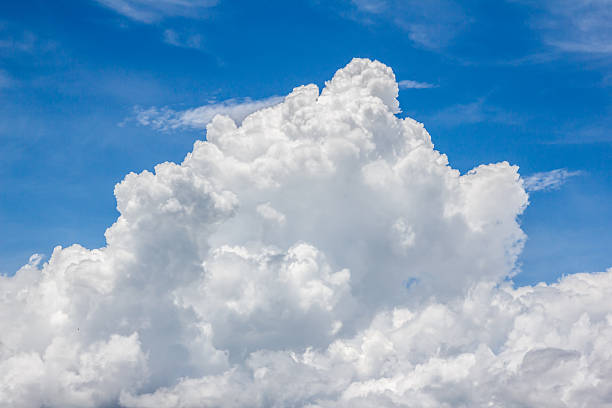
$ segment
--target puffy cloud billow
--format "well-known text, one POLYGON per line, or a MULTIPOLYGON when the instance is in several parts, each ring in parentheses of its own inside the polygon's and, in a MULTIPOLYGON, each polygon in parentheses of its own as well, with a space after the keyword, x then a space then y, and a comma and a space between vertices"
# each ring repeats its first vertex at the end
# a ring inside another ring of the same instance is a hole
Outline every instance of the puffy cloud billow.
POLYGON ((566 276, 557 283, 514 288, 510 280, 525 239, 517 220, 529 201, 516 166, 503 162, 480 166, 463 175, 450 167, 446 156, 436 151, 423 125, 409 118, 399 120, 398 87, 392 70, 379 62, 357 58, 334 75, 321 92, 314 84, 298 87, 280 103, 247 116, 239 127, 229 116, 216 116, 207 127, 207 141, 198 141, 181 164, 161 163, 152 172, 131 173, 114 188, 120 217, 106 232, 106 247, 90 250, 77 245, 56 249, 44 265, 36 255, 12 277, 0 277, 0 405, 15 407, 523 407, 612 407, 612 271, 566 276))

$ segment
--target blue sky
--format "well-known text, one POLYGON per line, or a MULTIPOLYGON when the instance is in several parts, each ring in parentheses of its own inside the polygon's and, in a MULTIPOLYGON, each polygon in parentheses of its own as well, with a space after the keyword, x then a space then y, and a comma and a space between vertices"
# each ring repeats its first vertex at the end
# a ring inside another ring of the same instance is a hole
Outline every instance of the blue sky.
POLYGON ((612 5, 608 0, 474 1, 333 1, 255 2, 148 0, 57 1, 5 2, 0 5, 0 273, 12 274, 34 253, 50 254, 55 245, 65 246, 77 242, 91 248, 104 245, 104 231, 117 217, 112 187, 128 172, 146 170, 163 161, 180 161, 196 141, 206 136, 201 124, 185 123, 180 112, 207 105, 210 112, 263 104, 303 83, 322 84, 355 56, 377 59, 392 67, 402 86, 399 97, 403 113, 424 123, 439 151, 447 154, 452 166, 464 172, 479 164, 506 160, 520 166, 523 177, 566 168, 552 175, 551 183, 536 183, 521 224, 528 237, 516 283, 553 281, 564 274, 609 268, 612 243, 612 132, 612 27, 612 5))

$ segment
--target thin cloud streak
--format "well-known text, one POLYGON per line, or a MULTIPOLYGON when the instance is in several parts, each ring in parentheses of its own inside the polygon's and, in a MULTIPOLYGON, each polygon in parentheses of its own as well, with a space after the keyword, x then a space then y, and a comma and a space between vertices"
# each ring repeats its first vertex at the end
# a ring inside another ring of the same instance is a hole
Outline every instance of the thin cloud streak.
POLYGON ((445 127, 452 127, 465 124, 473 124, 485 122, 501 123, 510 125, 522 122, 522 119, 515 114, 495 106, 485 104, 485 99, 481 98, 476 101, 470 103, 453 105, 446 108, 431 116, 429 120, 445 127))
POLYGON ((439 86, 430 83, 411 80, 403 80, 398 83, 400 89, 426 89, 435 88, 439 86))
POLYGON ((238 123, 241 123, 243 119, 251 113, 277 104, 281 102, 284 98, 277 96, 271 97, 259 100, 254 100, 250 98, 236 99, 231 99, 181 111, 177 111, 168 107, 150 107, 145 109, 141 107, 135 107, 135 117, 133 118, 139 125, 151 127, 156 130, 163 131, 173 130, 183 128, 200 129, 204 129, 209 122, 217 115, 224 115, 228 116, 238 123))
POLYGON ((583 171, 569 171, 566 169, 561 168, 545 172, 541 172, 535 173, 525 178, 524 179, 524 185, 527 191, 532 192, 557 190, 571 178, 583 174, 583 171))
POLYGON ((449 0, 433 0, 425 2, 413 0, 352 0, 351 3, 354 8, 352 12, 342 12, 343 16, 367 25, 380 22, 394 25, 405 31, 412 42, 419 47, 432 50, 440 50, 449 45, 453 40, 470 22, 459 3, 449 0))
POLYGON ((117 0, 95 0, 100 4, 115 11, 120 14, 133 20, 143 23, 153 23, 168 17, 187 17, 196 18, 201 16, 204 10, 216 5, 217 0, 117 0))
POLYGON ((171 29, 166 29, 163 34, 163 39, 165 43, 171 45, 182 48, 189 48, 199 50, 203 49, 202 36, 198 34, 183 34, 171 29))
POLYGON ((518 0, 518 2, 532 6, 532 15, 537 16, 532 19, 532 27, 541 32, 544 42, 562 52, 607 55, 612 54, 612 29, 610 29, 610 20, 612 16, 612 3, 608 0, 548 0, 544 1, 518 0))

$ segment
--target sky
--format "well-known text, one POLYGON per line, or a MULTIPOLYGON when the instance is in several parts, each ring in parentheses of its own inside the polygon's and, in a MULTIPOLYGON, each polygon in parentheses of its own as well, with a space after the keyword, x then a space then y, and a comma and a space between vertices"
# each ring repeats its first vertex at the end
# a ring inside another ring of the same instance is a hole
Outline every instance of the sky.
POLYGON ((34 252, 49 255, 53 247, 78 242, 91 248, 104 245, 103 233, 116 217, 112 188, 127 172, 148 169, 160 161, 179 161, 197 139, 205 138, 205 126, 147 126, 138 121, 138 113, 150 109, 180 111, 232 101, 259 101, 288 93, 296 85, 313 82, 320 85, 353 57, 374 58, 392 67, 401 85, 401 112, 425 124, 437 148, 448 155, 452 165, 463 173, 478 164, 506 160, 520 167, 522 176, 562 169, 579 174, 534 194, 521 223, 530 240, 521 258, 520 282, 553 281, 565 274, 606 268, 611 240, 612 157, 610 40, 612 36, 606 17, 611 14, 609 2, 436 1, 420 6, 419 2, 367 1, 226 2, 110 1, 6 2, 0 5, 0 117, 2 197, 0 211, 2 230, 0 271, 12 275, 34 252))
POLYGON ((608 0, 395 1, 391 0, 230 2, 222 0, 3 1, 0 11, 0 406, 23 407, 365 407, 612 406, 612 312, 611 210, 612 187, 612 67, 612 3, 608 0))
POLYGON ((320 85, 353 57, 374 58, 392 67, 402 86, 399 97, 403 113, 425 124, 437 148, 448 155, 452 165, 463 173, 478 164, 506 160, 521 167, 522 176, 559 169, 581 173, 554 188, 532 193, 530 207, 521 220, 530 241, 521 258, 520 282, 552 281, 564 274, 602 269, 607 266, 606 252, 611 245, 611 165, 611 91, 609 2, 437 1, 428 3, 383 1, 195 2, 104 1, 4 2, 0 7, 0 117, 2 198, 0 212, 3 233, 0 254, 0 271, 12 275, 34 252, 49 255, 53 247, 78 242, 93 249, 104 244, 103 232, 116 217, 112 188, 127 172, 148 169, 160 161, 179 161, 197 139, 205 139, 205 126, 156 127, 140 123, 137 112, 153 108, 179 111, 227 102, 259 101, 288 93, 293 87, 310 82, 320 85))

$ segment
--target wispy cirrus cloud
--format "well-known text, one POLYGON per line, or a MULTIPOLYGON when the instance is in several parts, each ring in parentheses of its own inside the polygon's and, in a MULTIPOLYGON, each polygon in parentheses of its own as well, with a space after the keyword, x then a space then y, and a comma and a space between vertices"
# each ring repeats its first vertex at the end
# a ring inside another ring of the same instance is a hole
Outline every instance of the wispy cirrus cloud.
POLYGON ((163 39, 165 43, 171 45, 182 48, 188 48, 200 50, 203 48, 202 36, 199 34, 187 34, 178 32, 172 29, 166 29, 163 34, 163 39))
POLYGON ((36 34, 15 24, 0 22, 0 58, 12 58, 24 55, 49 52, 57 49, 57 43, 52 40, 41 38, 36 34))
POLYGON ((412 80, 402 80, 398 82, 398 84, 400 89, 424 89, 435 88, 438 86, 437 85, 425 82, 421 82, 412 80))
POLYGON ((510 124, 517 124, 523 120, 518 115, 514 113, 493 105, 487 104, 485 98, 481 98, 475 101, 465 104, 458 104, 447 107, 436 113, 431 116, 430 120, 436 122, 440 125, 447 127, 452 127, 464 124, 471 124, 487 122, 510 124))
POLYGON ((212 103, 198 107, 182 110, 177 110, 167 107, 148 107, 150 108, 135 107, 135 115, 133 119, 139 124, 143 126, 147 126, 157 130, 164 131, 172 130, 181 128, 204 129, 206 126, 215 116, 220 114, 229 116, 235 121, 239 123, 252 112, 280 103, 284 98, 277 96, 267 98, 258 100, 254 100, 250 98, 242 98, 230 99, 225 101, 212 103))
POLYGON ((568 181, 569 178, 583 174, 583 171, 569 171, 566 169, 562 168, 544 172, 538 172, 524 178, 524 185, 527 191, 531 192, 542 191, 547 191, 559 189, 564 184, 568 181))
POLYGON ((144 23, 152 23, 163 19, 167 17, 199 17, 207 9, 217 4, 217 0, 95 0, 99 3, 128 18, 144 23))
POLYGON ((612 106, 608 106, 595 114, 587 123, 574 121, 570 120, 562 125, 556 132, 558 138, 545 142, 546 144, 569 145, 593 144, 602 143, 606 144, 612 142, 612 106))
POLYGON ((431 0, 427 1, 409 0, 351 0, 352 10, 341 9, 341 15, 366 24, 382 23, 395 25, 406 32, 411 41, 420 47, 435 50, 444 48, 451 43, 455 36, 461 32, 470 21, 463 9, 457 2, 450 0, 431 0))
POLYGON ((530 6, 532 10, 532 26, 542 34, 543 41, 561 52, 581 53, 607 55, 612 54, 612 25, 610 21, 612 17, 612 1, 606 0, 547 0, 543 1, 525 0, 511 0, 516 2, 530 6))
POLYGON ((10 51, 11 53, 22 52, 31 52, 35 48, 37 41, 37 36, 33 33, 29 31, 14 32, 10 32, 7 30, 2 30, 0 33, 0 49, 10 51))

